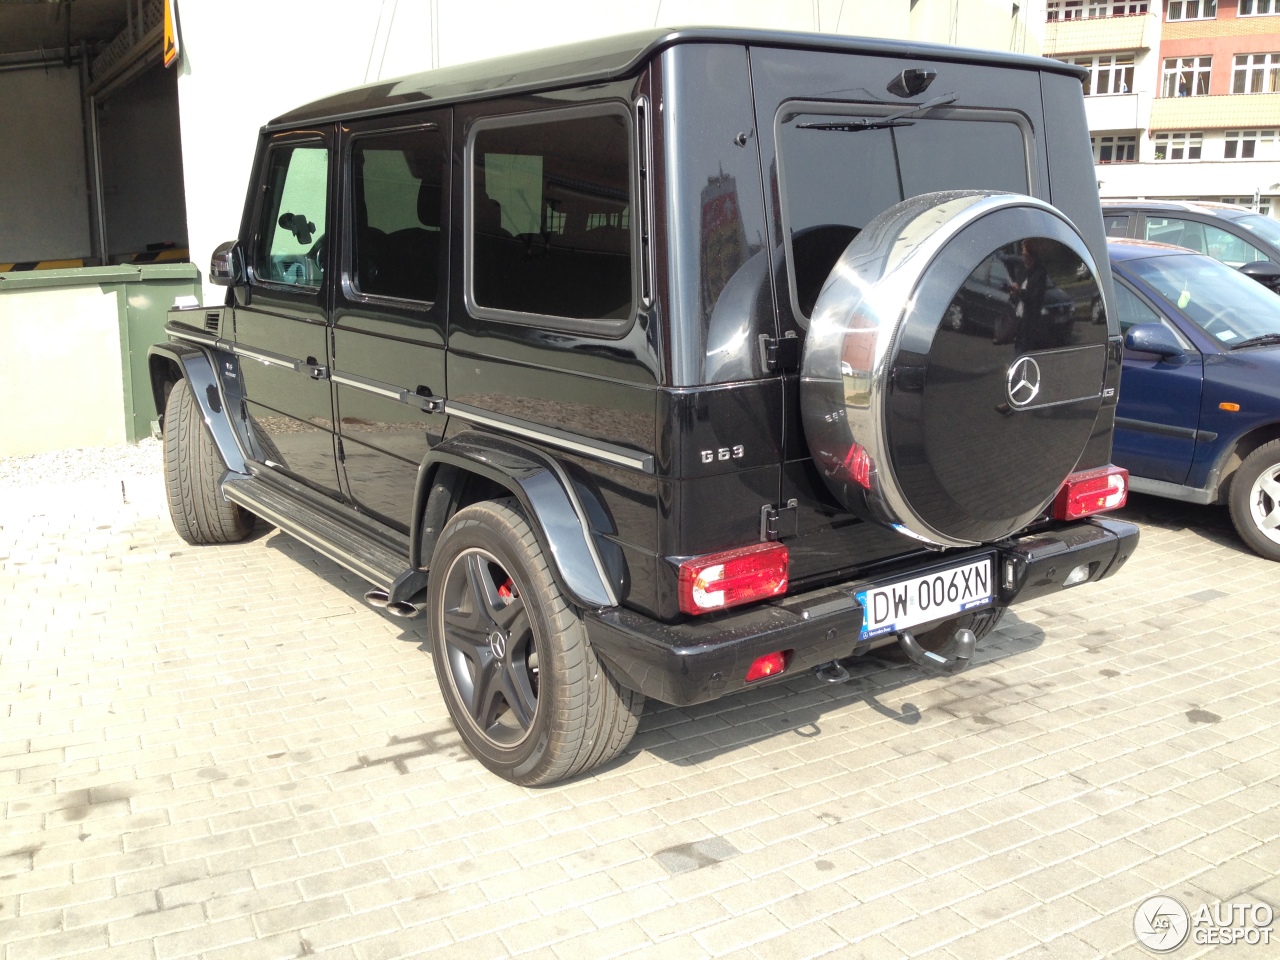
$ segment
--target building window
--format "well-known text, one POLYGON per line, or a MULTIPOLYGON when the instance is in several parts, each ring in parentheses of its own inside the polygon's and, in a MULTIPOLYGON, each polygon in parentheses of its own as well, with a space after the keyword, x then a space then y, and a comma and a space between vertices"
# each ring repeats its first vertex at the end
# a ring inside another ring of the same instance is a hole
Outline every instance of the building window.
POLYGON ((1169 21, 1203 19, 1216 19, 1216 0, 1169 0, 1166 19, 1169 21))
POLYGON ((1208 95, 1210 87, 1210 72, 1212 57, 1198 57, 1170 58, 1164 61, 1162 91, 1163 97, 1199 96, 1208 95))
POLYGON ((1162 132, 1154 135, 1155 153, 1154 159, 1158 161, 1171 160, 1199 160, 1201 156, 1203 134, 1199 132, 1162 132))
POLYGON ((1136 162, 1137 135, 1105 135, 1091 137, 1091 142, 1095 163, 1102 164, 1136 162))
POLYGON ((1108 17, 1145 14, 1148 10, 1148 2, 1090 2, 1086 3, 1082 0, 1047 0, 1046 9, 1048 21, 1070 20, 1075 19, 1108 17))
MULTIPOLYGON (((1234 204, 1252 209, 1254 204, 1254 197, 1221 197, 1221 202, 1234 204)), ((1267 216, 1271 216, 1271 197, 1259 197, 1257 202, 1258 206, 1256 212, 1267 216)))
POLYGON ((1134 54, 1117 54, 1067 59, 1063 61, 1085 68, 1089 74, 1083 78, 1084 95, 1124 94, 1132 91, 1134 64, 1134 54))
POLYGON ((1234 61, 1232 92, 1236 94, 1255 93, 1271 93, 1280 92, 1280 53, 1244 54, 1235 56, 1234 61))
POLYGON ((1259 16, 1280 14, 1280 0, 1275 1, 1271 0, 1239 0, 1237 16, 1259 16))
MULTIPOLYGON (((1276 130, 1255 130, 1235 131, 1227 130, 1224 135, 1224 159, 1253 159, 1258 157, 1257 143, 1272 144, 1275 140, 1276 130)), ((1270 153, 1270 149, 1264 149, 1262 153, 1270 153)))

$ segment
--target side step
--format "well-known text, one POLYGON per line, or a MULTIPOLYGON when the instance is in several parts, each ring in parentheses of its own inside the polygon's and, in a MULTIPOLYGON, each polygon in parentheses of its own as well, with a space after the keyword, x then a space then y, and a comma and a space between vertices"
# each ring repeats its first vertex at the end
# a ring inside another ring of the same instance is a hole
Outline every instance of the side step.
POLYGON ((426 571, 409 569, 407 561, 407 545, 403 554, 340 519, 335 513, 347 508, 335 504, 332 511, 320 509, 279 489, 273 484, 254 477, 228 477, 223 481, 222 490, 226 499, 241 506, 384 591, 392 603, 406 600, 426 586, 426 571))

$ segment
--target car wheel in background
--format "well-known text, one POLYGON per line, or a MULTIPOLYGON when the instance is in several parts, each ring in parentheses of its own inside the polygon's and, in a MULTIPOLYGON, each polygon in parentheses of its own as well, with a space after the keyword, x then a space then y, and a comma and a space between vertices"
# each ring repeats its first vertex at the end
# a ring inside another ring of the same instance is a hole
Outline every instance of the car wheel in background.
POLYGON ((1229 497, 1230 511, 1233 523, 1240 536, 1250 548, 1267 559, 1280 561, 1280 439, 1263 445, 1247 457, 1233 477, 1229 497))

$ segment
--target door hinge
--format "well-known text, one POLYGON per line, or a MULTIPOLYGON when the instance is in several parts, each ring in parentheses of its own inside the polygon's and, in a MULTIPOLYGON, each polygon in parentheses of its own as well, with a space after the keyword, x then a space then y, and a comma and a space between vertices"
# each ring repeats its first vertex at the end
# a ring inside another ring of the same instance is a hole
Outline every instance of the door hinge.
POLYGON ((798 518, 798 501, 790 498, 785 506, 777 507, 767 504, 761 506, 760 523, 760 540, 765 541, 779 540, 788 537, 793 537, 797 534, 798 518))
POLYGON ((774 338, 762 333, 758 339, 761 366, 764 372, 786 372, 798 370, 800 366, 801 352, 801 341, 793 331, 788 331, 782 338, 774 338))
POLYGON ((337 457, 339 463, 345 463, 345 451, 341 437, 335 437, 335 441, 337 457))

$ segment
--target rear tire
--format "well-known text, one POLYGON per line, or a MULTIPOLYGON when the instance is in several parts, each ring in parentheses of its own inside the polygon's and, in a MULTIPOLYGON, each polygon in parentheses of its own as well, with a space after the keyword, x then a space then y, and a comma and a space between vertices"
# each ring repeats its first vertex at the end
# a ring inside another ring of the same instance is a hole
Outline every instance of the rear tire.
POLYGON ((255 517, 240 506, 229 502, 221 494, 221 480, 227 469, 203 420, 203 416, 186 380, 182 379, 173 386, 166 403, 163 440, 165 484, 170 515, 176 531, 187 542, 194 545, 235 542, 245 539, 253 529, 255 517))
POLYGON ((1266 559, 1280 562, 1280 439, 1261 446, 1246 458, 1233 477, 1229 495, 1230 514, 1234 525, 1240 536, 1251 549, 1266 559))
POLYGON ((510 502, 488 502, 463 508, 447 522, 433 554, 427 604, 432 655, 441 692, 454 723, 468 750, 495 774, 520 785, 540 785, 571 777, 617 758, 634 736, 643 709, 644 695, 617 684, 590 645, 582 619, 558 588, 536 535, 510 502))

